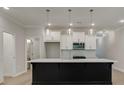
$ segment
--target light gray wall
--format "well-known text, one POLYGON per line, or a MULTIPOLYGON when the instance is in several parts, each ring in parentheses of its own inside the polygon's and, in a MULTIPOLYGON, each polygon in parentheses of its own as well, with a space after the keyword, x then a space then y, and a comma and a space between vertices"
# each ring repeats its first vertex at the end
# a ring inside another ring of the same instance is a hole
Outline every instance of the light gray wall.
POLYGON ((44 27, 43 29, 41 25, 41 28, 33 27, 29 27, 25 29, 26 40, 27 39, 34 38, 38 37, 36 38, 40 38, 40 44, 41 50, 40 49, 41 52, 41 56, 40 54, 41 58, 45 58, 46 57, 46 53, 45 49, 46 51, 45 46, 43 40, 43 35, 44 27))
POLYGON ((15 23, 13 18, 13 21, 9 19, 9 18, 4 15, 6 14, 1 14, 0 12, 0 27, 2 30, 3 31, 9 33, 14 34, 16 38, 16 74, 18 74, 24 72, 26 70, 25 63, 25 36, 24 29, 20 25, 15 23))
POLYGON ((1 28, 0 30, 0 84, 3 80, 3 65, 2 67, 3 61, 3 57, 2 59, 3 53, 3 45, 2 47, 3 42, 3 38, 1 28))
POLYGON ((106 36, 98 43, 99 45, 99 53, 97 52, 98 53, 100 57, 111 59, 119 61, 117 62, 119 63, 114 63, 113 67, 119 70, 124 71, 124 28, 120 28, 118 29, 114 30, 116 31, 109 31, 107 35, 108 36, 106 36))
POLYGON ((99 37, 98 39, 97 37, 96 44, 96 56, 99 58, 105 58, 105 54, 106 48, 105 47, 106 43, 105 45, 105 40, 103 40, 107 37, 99 37))

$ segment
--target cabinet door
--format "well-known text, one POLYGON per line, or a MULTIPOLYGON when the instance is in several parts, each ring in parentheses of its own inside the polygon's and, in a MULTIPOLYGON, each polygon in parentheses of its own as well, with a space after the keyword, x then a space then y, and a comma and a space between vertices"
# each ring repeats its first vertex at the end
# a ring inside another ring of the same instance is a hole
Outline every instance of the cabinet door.
POLYGON ((85 44, 85 49, 96 49, 96 38, 97 37, 93 36, 86 35, 85 44))
POLYGON ((71 37, 73 37, 73 41, 74 43, 79 42, 78 35, 79 32, 73 32, 73 36, 71 37))
POLYGON ((59 71, 58 64, 56 63, 35 63, 37 64, 33 64, 33 83, 38 84, 56 84, 59 80, 59 76, 58 78, 59 71))
POLYGON ((84 70, 84 66, 86 65, 82 64, 79 63, 78 65, 78 63, 74 64, 76 63, 64 63, 60 64, 60 81, 66 83, 71 83, 69 84, 73 83, 74 84, 83 82, 84 78, 83 80, 84 76, 84 72, 83 74, 84 70))
POLYGON ((56 41, 60 41, 60 32, 51 32, 51 40, 56 41))
POLYGON ((75 42, 77 42, 81 43, 85 41, 85 33, 83 32, 73 32, 73 42, 77 43, 75 42))
POLYGON ((67 46, 67 49, 72 49, 72 45, 73 47, 72 42, 72 36, 71 35, 67 35, 67 44, 66 42, 67 46))
POLYGON ((45 43, 46 41, 50 41, 52 39, 51 35, 46 35, 45 33, 44 39, 45 43))
POLYGON ((48 36, 45 32, 44 37, 45 42, 49 41, 52 42, 59 42, 60 40, 60 32, 55 32, 51 31, 48 36))
POLYGON ((96 37, 94 36, 90 36, 90 42, 91 46, 90 44, 91 48, 92 49, 96 49, 96 37))
POLYGON ((72 49, 72 37, 69 35, 62 35, 61 38, 61 49, 72 49))
POLYGON ((85 33, 83 32, 79 32, 78 36, 79 40, 79 42, 83 43, 84 41, 85 43, 85 33))
POLYGON ((101 82, 101 83, 105 82, 103 83, 107 82, 106 83, 111 81, 111 63, 106 64, 108 63, 89 63, 91 64, 87 63, 85 65, 84 76, 84 80, 87 82, 93 82, 93 81, 97 83, 101 82))
POLYGON ((85 41, 85 49, 90 49, 90 39, 88 38, 91 38, 87 35, 86 34, 85 41))
POLYGON ((66 43, 67 43, 67 39, 66 35, 62 35, 61 38, 61 43, 60 43, 61 45, 61 49, 66 49, 67 48, 66 43))

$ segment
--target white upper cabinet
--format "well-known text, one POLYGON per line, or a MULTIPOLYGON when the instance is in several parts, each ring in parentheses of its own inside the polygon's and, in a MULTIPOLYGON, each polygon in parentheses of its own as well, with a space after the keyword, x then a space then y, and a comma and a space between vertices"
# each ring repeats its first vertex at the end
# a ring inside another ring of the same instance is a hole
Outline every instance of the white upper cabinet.
POLYGON ((50 33, 48 34, 45 33, 44 36, 44 42, 60 42, 60 32, 56 32, 50 31, 50 33))
POLYGON ((61 49, 72 49, 72 36, 70 35, 61 35, 61 49))
POLYGON ((96 49, 96 36, 86 35, 85 38, 85 49, 96 49))
POLYGON ((85 42, 85 33, 83 32, 73 32, 72 38, 73 36, 73 42, 76 43, 81 43, 85 42))

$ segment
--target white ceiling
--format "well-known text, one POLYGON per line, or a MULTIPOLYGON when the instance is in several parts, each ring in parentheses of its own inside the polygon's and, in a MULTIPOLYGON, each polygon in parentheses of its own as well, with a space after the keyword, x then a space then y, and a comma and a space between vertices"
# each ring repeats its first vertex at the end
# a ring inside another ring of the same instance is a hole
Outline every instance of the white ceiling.
POLYGON ((124 24, 120 24, 118 21, 121 19, 124 19, 124 8, 102 8, 98 7, 94 8, 86 7, 76 7, 70 8, 66 7, 51 7, 53 8, 47 7, 49 8, 41 7, 37 7, 39 8, 33 7, 11 7, 9 11, 5 10, 2 8, 0 8, 0 11, 5 13, 10 16, 16 19, 21 22, 24 26, 40 26, 45 24, 46 20, 46 9, 50 9, 51 11, 50 18, 52 25, 59 26, 67 26, 68 22, 68 9, 72 9, 72 21, 75 27, 89 27, 89 11, 90 9, 94 9, 94 13, 93 17, 94 17, 93 19, 96 25, 94 26, 97 27, 101 27, 105 28, 114 27, 123 26, 124 24))

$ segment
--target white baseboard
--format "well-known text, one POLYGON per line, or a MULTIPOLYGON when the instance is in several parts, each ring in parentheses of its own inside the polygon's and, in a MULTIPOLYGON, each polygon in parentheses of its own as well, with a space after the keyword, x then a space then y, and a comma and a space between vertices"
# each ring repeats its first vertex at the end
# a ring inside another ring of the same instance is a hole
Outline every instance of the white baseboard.
POLYGON ((20 72, 15 75, 11 76, 13 77, 16 77, 28 71, 26 70, 21 72, 20 72))
MULTIPOLYGON (((26 70, 21 72, 16 74, 17 75, 9 76, 10 77, 15 77, 20 75, 28 71, 26 70)), ((0 84, 4 83, 4 80, 2 79, 0 79, 0 84)))
POLYGON ((115 69, 121 72, 124 72, 124 69, 116 67, 113 67, 113 69, 115 69))

